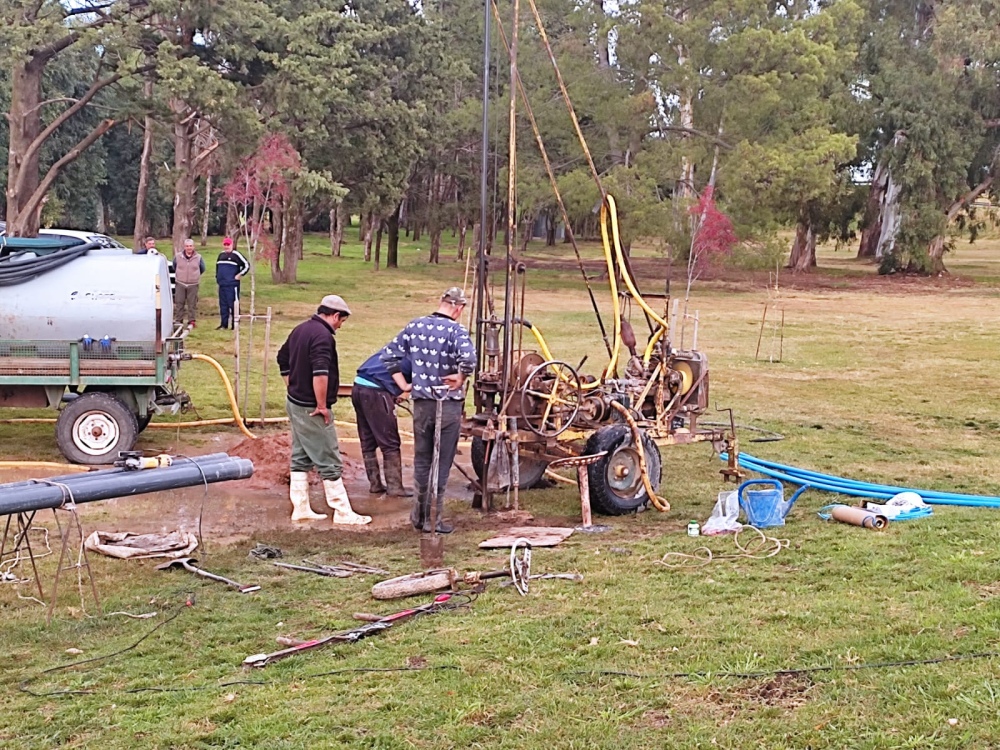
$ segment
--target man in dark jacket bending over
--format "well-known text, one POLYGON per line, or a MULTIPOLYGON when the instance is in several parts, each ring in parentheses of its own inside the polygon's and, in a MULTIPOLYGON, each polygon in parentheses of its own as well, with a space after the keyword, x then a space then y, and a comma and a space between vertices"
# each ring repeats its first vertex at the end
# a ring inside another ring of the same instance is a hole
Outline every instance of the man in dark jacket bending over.
POLYGON ((452 287, 443 294, 438 310, 432 314, 415 319, 383 349, 381 358, 401 391, 410 391, 413 399, 414 437, 414 479, 418 496, 411 512, 411 522, 415 528, 428 533, 432 531, 430 502, 437 502, 438 533, 450 533, 454 527, 442 519, 443 501, 447 479, 457 450, 464 399, 463 381, 476 369, 476 351, 466 328, 457 321, 468 301, 460 288, 452 287), (437 494, 436 498, 429 498, 429 480, 434 447, 437 400, 442 400, 442 413, 437 494), (408 355, 412 363, 412 388, 401 372, 402 361, 408 355), (442 395, 436 390, 442 386, 448 390, 442 395))
MULTIPOLYGON (((381 350, 367 359, 358 369, 352 390, 352 401, 357 417, 357 427, 364 463, 372 494, 387 494, 394 497, 411 497, 412 493, 403 486, 402 477, 401 443, 396 412, 396 403, 408 397, 409 393, 404 393, 381 360, 381 350), (381 450, 385 479, 383 485, 377 450, 381 450)), ((400 363, 400 371, 408 384, 412 378, 412 364, 407 356, 400 363)))
POLYGON ((326 502, 333 511, 333 524, 362 525, 370 523, 371 517, 354 513, 341 477, 343 468, 336 431, 330 408, 336 400, 339 383, 339 364, 334 335, 351 313, 343 298, 329 294, 321 302, 315 315, 294 329, 278 352, 277 363, 288 390, 286 404, 292 436, 290 498, 293 506, 292 521, 321 520, 327 516, 312 511, 309 504, 308 473, 314 466, 323 480, 326 502))

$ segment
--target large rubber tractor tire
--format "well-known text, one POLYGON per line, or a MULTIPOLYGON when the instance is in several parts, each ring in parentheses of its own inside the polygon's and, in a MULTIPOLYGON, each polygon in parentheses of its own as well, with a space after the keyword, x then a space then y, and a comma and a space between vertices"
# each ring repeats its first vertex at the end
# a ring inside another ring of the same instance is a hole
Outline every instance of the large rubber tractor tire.
MULTIPOLYGON (((548 465, 548 462, 529 459, 522 454, 519 463, 519 489, 530 489, 541 480, 548 465)), ((478 479, 482 482, 486 450, 485 442, 479 436, 473 436, 471 443, 471 459, 473 467, 478 479)), ((501 486, 501 491, 507 488, 501 486)))
MULTIPOLYGON (((651 502, 641 477, 638 451, 632 442, 631 431, 627 425, 614 425, 603 426, 591 435, 586 445, 585 454, 593 454, 606 451, 607 455, 587 468, 592 511, 605 515, 624 515, 644 510, 651 502)), ((651 486, 656 492, 661 480, 661 456, 657 445, 647 434, 642 433, 643 452, 651 486)))
POLYGON ((136 415, 119 399, 109 393, 91 392, 82 394, 68 403, 60 412, 56 425, 56 435, 58 446, 65 457, 71 462, 90 465, 111 464, 118 458, 119 452, 133 450, 139 431, 136 415))

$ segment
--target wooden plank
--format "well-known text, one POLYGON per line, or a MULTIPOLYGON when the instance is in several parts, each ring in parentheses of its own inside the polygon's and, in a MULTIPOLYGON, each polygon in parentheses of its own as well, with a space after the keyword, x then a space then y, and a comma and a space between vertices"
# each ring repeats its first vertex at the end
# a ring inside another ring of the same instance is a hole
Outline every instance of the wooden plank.
POLYGON ((574 529, 566 527, 511 527, 499 535, 486 540, 479 544, 480 548, 487 549, 511 547, 517 539, 526 539, 532 546, 543 547, 556 546, 567 538, 573 533, 574 529))

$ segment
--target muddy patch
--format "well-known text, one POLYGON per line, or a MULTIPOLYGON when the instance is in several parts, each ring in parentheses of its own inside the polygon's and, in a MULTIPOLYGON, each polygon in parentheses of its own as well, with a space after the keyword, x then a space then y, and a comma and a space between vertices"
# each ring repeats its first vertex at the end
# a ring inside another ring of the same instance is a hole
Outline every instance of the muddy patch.
POLYGON ((798 708, 810 700, 809 692, 813 686, 813 682, 800 675, 786 674, 779 674, 766 679, 752 680, 731 688, 720 690, 713 689, 708 695, 708 699, 723 707, 742 710, 760 707, 776 707, 786 709, 798 708))
MULTIPOLYGON (((251 489, 268 489, 288 487, 290 479, 291 432, 278 432, 260 435, 257 439, 246 439, 229 450, 230 455, 251 460, 254 465, 254 474, 244 485, 251 489)), ((343 477, 345 483, 361 482, 365 478, 365 470, 359 455, 352 455, 358 451, 357 447, 341 445, 341 456, 344 464, 343 477)), ((319 484, 321 480, 314 472, 310 472, 310 484, 319 484)))

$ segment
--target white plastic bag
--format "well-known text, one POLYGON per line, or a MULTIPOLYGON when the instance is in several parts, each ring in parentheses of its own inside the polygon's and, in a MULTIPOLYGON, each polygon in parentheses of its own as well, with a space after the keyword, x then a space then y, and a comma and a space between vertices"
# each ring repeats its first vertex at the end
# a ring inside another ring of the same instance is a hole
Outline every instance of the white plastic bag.
POLYGON ((741 529, 742 525, 739 521, 739 508, 737 492, 733 490, 720 492, 712 512, 708 520, 703 524, 701 532, 704 535, 716 535, 735 532, 741 529))

